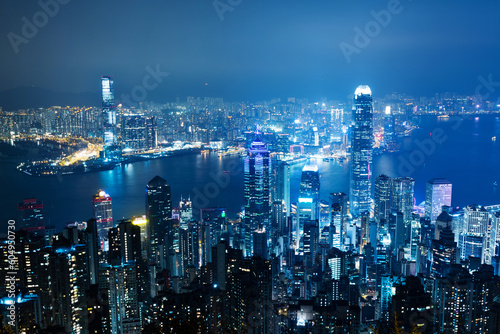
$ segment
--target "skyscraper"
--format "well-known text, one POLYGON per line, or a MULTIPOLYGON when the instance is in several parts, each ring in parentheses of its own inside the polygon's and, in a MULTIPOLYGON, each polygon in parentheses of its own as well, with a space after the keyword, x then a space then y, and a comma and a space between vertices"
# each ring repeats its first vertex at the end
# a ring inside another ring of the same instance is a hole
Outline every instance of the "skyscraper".
POLYGON ((383 219, 387 222, 389 220, 392 207, 392 180, 389 176, 382 174, 377 177, 375 181, 374 188, 374 200, 375 204, 374 213, 375 220, 378 222, 383 219))
POLYGON ((147 149, 147 139, 146 122, 146 118, 144 115, 134 114, 124 114, 122 118, 122 145, 125 150, 134 151, 138 151, 147 149))
POLYGON ((94 216, 92 217, 96 220, 97 228, 97 232, 99 237, 101 248, 106 251, 108 250, 108 230, 113 227, 112 208, 112 200, 110 196, 103 190, 99 190, 98 193, 93 196, 93 210, 94 216))
POLYGON ((353 118, 354 122, 352 127, 351 154, 350 187, 350 213, 355 217, 370 211, 370 207, 371 201, 370 197, 371 193, 371 173, 373 138, 373 118, 372 95, 371 90, 367 85, 362 85, 357 87, 354 98, 353 118))
POLYGON ((402 213, 405 224, 412 219, 413 210, 414 202, 414 179, 410 177, 400 177, 393 179, 392 198, 392 205, 393 209, 402 213))
POLYGON ((426 187, 425 210, 425 216, 431 219, 432 224, 442 211, 442 205, 451 206, 452 184, 448 180, 441 178, 435 178, 428 181, 426 187))
POLYGON ((114 95, 114 85, 113 78, 109 76, 101 76, 102 88, 102 110, 104 121, 104 132, 103 141, 105 146, 109 146, 116 145, 116 111, 114 95))
POLYGON ((290 196, 290 165, 287 163, 282 161, 278 161, 277 165, 277 169, 275 177, 276 177, 276 196, 275 201, 284 201, 284 207, 286 211, 286 217, 290 216, 290 203, 291 205, 290 196))
POLYGON ((270 216, 270 165, 269 152, 266 146, 260 139, 261 132, 257 131, 255 140, 248 151, 244 163, 244 184, 245 206, 245 256, 250 256, 252 253, 252 243, 253 231, 257 229, 260 224, 269 230, 270 216))
POLYGON ((303 238, 304 234, 304 222, 307 220, 313 220, 319 219, 319 204, 320 184, 318 167, 315 165, 305 165, 302 171, 300 187, 300 192, 298 202, 298 212, 297 216, 298 222, 298 230, 297 234, 299 247, 299 252, 303 252, 304 242, 303 238))
POLYGON ((476 205, 471 205, 464 208, 463 222, 462 225, 463 229, 459 239, 462 259, 466 259, 470 256, 481 259, 481 264, 491 264, 491 260, 494 255, 496 243, 497 223, 496 219, 490 219, 490 214, 484 207, 476 205))
POLYGON ((150 259, 156 262, 160 267, 172 270, 173 266, 173 255, 174 250, 173 239, 174 235, 173 231, 172 216, 171 190, 166 180, 156 175, 152 180, 149 181, 146 187, 146 214, 149 226, 150 254, 150 259), (166 263, 162 263, 161 259, 160 248, 161 245, 165 246, 167 255, 166 263))

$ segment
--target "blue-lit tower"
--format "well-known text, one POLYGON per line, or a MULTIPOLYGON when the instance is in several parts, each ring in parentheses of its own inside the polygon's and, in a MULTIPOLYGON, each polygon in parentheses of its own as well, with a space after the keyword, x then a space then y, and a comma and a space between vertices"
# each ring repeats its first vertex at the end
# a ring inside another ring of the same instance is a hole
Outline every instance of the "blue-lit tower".
POLYGON ((371 181, 372 173, 371 169, 372 161, 373 133, 373 118, 372 95, 371 90, 367 85, 362 85, 357 87, 354 98, 353 118, 354 122, 351 134, 352 138, 351 143, 351 159, 350 182, 350 212, 353 217, 357 217, 362 214, 370 211, 371 199, 371 181))
POLYGON ((255 139, 248 150, 247 155, 244 161, 244 185, 245 207, 244 223, 245 233, 245 256, 251 256, 253 252, 252 241, 253 243, 253 232, 261 225, 269 231, 270 215, 270 169, 271 165, 269 156, 269 152, 266 145, 261 141, 260 132, 257 130, 255 139))
POLYGON ((300 187, 300 192, 298 202, 297 218, 298 222, 298 233, 297 231, 299 252, 303 253, 304 242, 303 238, 304 234, 304 222, 308 220, 313 220, 319 219, 319 202, 320 184, 318 167, 315 165, 305 165, 302 171, 300 187))

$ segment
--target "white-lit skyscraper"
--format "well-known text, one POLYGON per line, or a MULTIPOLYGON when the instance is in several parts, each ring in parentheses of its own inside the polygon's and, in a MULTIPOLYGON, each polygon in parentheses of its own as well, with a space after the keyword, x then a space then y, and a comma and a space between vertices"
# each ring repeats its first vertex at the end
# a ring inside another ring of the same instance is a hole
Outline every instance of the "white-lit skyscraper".
POLYGON ((351 159, 350 182, 350 212, 354 218, 370 211, 371 199, 371 181, 372 173, 371 169, 372 161, 373 139, 373 117, 372 96, 371 89, 365 85, 357 86, 354 96, 353 123, 351 134, 351 159))
POLYGON ((435 178, 428 181, 426 187, 425 210, 425 216, 431 220, 431 222, 435 222, 436 219, 442 211, 442 205, 451 206, 452 188, 452 184, 448 180, 441 178, 435 178))
POLYGON ((248 150, 247 155, 244 161, 244 185, 245 207, 244 225, 245 231, 245 256, 250 256, 253 252, 252 244, 253 242, 253 233, 260 225, 269 230, 271 205, 270 200, 270 173, 271 163, 267 146, 261 140, 259 131, 256 131, 256 138, 248 150))
POLYGON ((101 76, 102 90, 102 110, 104 121, 104 127, 103 142, 105 146, 111 146, 116 145, 117 141, 116 130, 117 121, 114 94, 114 85, 113 78, 109 76, 101 76))

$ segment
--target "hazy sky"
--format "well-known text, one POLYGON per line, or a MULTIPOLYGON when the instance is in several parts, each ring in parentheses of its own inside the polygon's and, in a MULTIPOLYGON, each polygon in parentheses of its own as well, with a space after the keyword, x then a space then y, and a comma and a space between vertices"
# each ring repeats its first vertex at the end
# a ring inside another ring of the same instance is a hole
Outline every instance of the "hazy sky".
MULTIPOLYGON (((5 0, 0 3, 1 18, 0 23, 0 90, 32 86, 63 92, 98 92, 101 74, 114 76, 117 95, 130 92, 134 86, 142 86, 149 66, 171 74, 160 78, 159 86, 147 91, 151 98, 193 95, 220 96, 233 100, 244 98, 252 99, 289 96, 343 98, 362 83, 370 85, 375 95, 381 96, 394 91, 403 92, 417 96, 449 91, 472 94, 479 83, 478 76, 486 77, 491 74, 494 81, 500 82, 499 54, 500 50, 500 2, 496 0, 465 1, 457 0, 406 0, 398 1, 354 0, 275 1, 243 0, 133 0, 61 0, 57 13, 43 14, 40 2, 23 0, 5 0), (391 16, 381 15, 377 24, 373 13, 383 11, 391 16), (349 63, 340 45, 351 51, 349 63), (40 26, 36 32, 27 28, 34 23, 40 26), (358 30, 369 35, 355 39, 358 30)), ((53 5, 47 10, 56 12, 53 5)))

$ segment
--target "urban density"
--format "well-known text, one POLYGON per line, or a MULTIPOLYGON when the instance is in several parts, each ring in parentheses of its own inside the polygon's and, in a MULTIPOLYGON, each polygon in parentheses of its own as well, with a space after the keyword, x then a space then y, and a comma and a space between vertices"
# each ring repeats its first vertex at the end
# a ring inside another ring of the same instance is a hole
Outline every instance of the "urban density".
POLYGON ((416 334, 500 334, 500 44, 500 1, 364 0, 351 1, 133 0, 80 1, 60 0, 0 0, 0 251, 0 334, 416 334))

